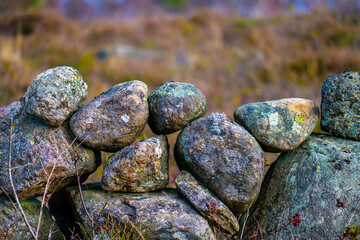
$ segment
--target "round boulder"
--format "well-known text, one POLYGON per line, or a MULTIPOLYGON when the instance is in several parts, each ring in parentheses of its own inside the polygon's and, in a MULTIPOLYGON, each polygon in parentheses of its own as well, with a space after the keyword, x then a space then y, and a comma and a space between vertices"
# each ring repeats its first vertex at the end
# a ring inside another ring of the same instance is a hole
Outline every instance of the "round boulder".
POLYGON ((184 128, 178 136, 174 151, 176 161, 180 169, 188 171, 218 197, 221 201, 225 203, 233 213, 238 214, 244 213, 252 204, 256 200, 263 177, 264 166, 263 151, 255 139, 241 126, 231 121, 223 114, 214 113, 207 117, 204 117, 194 121, 184 128))
POLYGON ((313 101, 299 98, 289 98, 285 99, 255 103, 251 103, 243 105, 237 108, 234 113, 234 117, 235 121, 246 128, 258 141, 266 151, 273 152, 285 152, 293 150, 301 144, 312 132, 318 123, 319 115, 319 108, 313 101))
POLYGON ((147 99, 147 88, 146 84, 137 80, 117 84, 106 91, 82 108, 71 117, 70 124, 71 129, 75 135, 85 145, 94 149, 110 152, 115 152, 132 143, 142 132, 146 125, 149 113, 147 99))
POLYGON ((149 95, 149 109, 150 113, 149 118, 149 125, 152 131, 157 134, 169 134, 177 131, 181 129, 192 121, 205 115, 207 108, 205 97, 194 85, 188 83, 172 82, 166 82, 149 95))
POLYGON ((82 107, 87 96, 87 85, 78 71, 71 67, 63 66, 46 70, 40 74, 33 80, 24 96, 21 99, 25 107, 25 109, 28 113, 33 115, 41 120, 45 123, 51 126, 59 126, 81 107, 82 107))

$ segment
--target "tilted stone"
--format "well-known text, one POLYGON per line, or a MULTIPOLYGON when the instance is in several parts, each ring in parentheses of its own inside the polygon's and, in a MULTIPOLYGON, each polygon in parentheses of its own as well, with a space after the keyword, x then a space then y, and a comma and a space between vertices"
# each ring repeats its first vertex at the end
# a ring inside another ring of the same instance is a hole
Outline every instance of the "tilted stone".
POLYGON ((313 101, 299 98, 287 98, 278 100, 246 104, 238 107, 234 113, 234 120, 248 130, 258 141, 266 151, 275 152, 285 152, 293 150, 297 147, 311 134, 319 120, 319 108, 313 101))
POLYGON ((136 80, 118 84, 110 88, 74 114, 70 121, 70 127, 74 134, 87 146, 94 149, 111 152, 115 152, 130 144, 141 134, 147 123, 149 113, 147 99, 147 85, 140 81, 136 80))
POLYGON ((231 211, 237 215, 245 212, 252 204, 256 199, 259 192, 263 176, 264 166, 263 151, 255 139, 242 127, 234 122, 230 121, 224 114, 214 113, 209 116, 194 121, 184 128, 178 136, 174 151, 175 157, 177 164, 181 170, 185 170, 189 172, 202 183, 223 202, 228 206, 231 211))
POLYGON ((166 82, 152 92, 149 96, 149 109, 150 113, 149 118, 149 125, 152 131, 157 134, 169 134, 180 130, 192 121, 205 115, 207 108, 205 97, 194 85, 188 83, 174 82, 166 82))
POLYGON ((244 239, 249 239, 257 228, 273 234, 271 239, 285 240, 290 239, 310 239, 314 240, 333 239, 340 236, 343 229, 348 225, 360 226, 360 216, 356 210, 360 194, 360 167, 359 163, 360 151, 360 142, 333 137, 327 135, 313 134, 303 144, 291 152, 281 155, 271 167, 266 175, 259 197, 252 210, 246 225, 246 235, 244 239), (288 217, 292 218, 298 211, 301 216, 301 222, 296 228, 293 222, 288 226, 288 230, 283 230, 276 234, 276 230, 281 228, 289 223, 288 217))
POLYGON ((145 192, 158 190, 164 188, 168 183, 169 179, 168 168, 169 147, 166 135, 162 135, 149 138, 145 140, 132 144, 116 153, 108 159, 105 163, 102 177, 103 189, 109 191, 136 192, 145 192))
POLYGON ((83 80, 79 72, 74 68, 63 66, 49 69, 36 76, 37 77, 33 80, 24 96, 22 98, 26 112, 35 116, 50 126, 60 126, 66 119, 70 118, 73 113, 82 107, 87 96, 87 85, 83 80))
POLYGON ((360 73, 356 72, 346 72, 341 74, 328 77, 323 83, 321 91, 322 100, 321 105, 321 129, 330 133, 335 136, 357 140, 360 140, 360 73))
POLYGON ((71 143, 75 140, 66 127, 62 126, 54 128, 47 125, 38 119, 24 111, 20 103, 15 103, 0 109, 0 186, 10 195, 14 197, 13 191, 9 179, 9 150, 11 146, 11 168, 12 177, 17 194, 20 200, 24 200, 43 195, 47 183, 50 178, 51 182, 48 193, 52 192, 73 182, 76 178, 75 160, 77 162, 78 172, 84 175, 94 172, 101 161, 99 154, 95 154, 92 150, 82 147, 77 142, 71 143), (10 139, 10 128, 12 118, 12 136, 10 139))
POLYGON ((225 204, 223 203, 213 194, 199 182, 188 172, 183 170, 177 177, 175 183, 178 190, 192 205, 211 225, 215 227, 215 229, 220 229, 222 233, 227 233, 233 235, 239 231, 239 227, 238 220, 225 204))

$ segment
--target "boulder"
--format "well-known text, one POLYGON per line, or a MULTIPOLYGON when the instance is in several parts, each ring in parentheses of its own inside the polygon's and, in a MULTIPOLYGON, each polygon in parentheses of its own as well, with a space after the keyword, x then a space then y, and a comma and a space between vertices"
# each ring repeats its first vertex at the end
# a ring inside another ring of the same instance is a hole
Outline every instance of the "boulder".
POLYGON ((152 92, 149 96, 149 109, 150 113, 149 118, 149 125, 152 131, 157 134, 169 134, 180 130, 192 121, 205 115, 207 108, 205 97, 194 85, 188 83, 172 82, 166 82, 152 92))
POLYGON ((130 144, 141 134, 147 123, 149 113, 147 99, 147 85, 140 81, 135 80, 118 84, 112 87, 106 91, 82 108, 71 117, 70 124, 71 129, 76 136, 87 146, 94 149, 111 152, 115 152, 130 144))
POLYGON ((215 229, 219 229, 221 233, 226 233, 232 235, 236 234, 239 230, 238 220, 225 204, 223 203, 213 194, 198 181, 187 171, 181 171, 176 180, 175 183, 178 190, 192 205, 215 229))
POLYGON ((176 162, 180 169, 188 171, 223 202, 228 206, 231 211, 237 215, 243 213, 250 207, 257 197, 263 177, 264 165, 263 151, 255 139, 242 127, 234 122, 230 121, 224 114, 214 113, 207 117, 204 117, 194 121, 182 130, 177 139, 174 151, 176 162))
POLYGON ((12 177, 17 194, 20 200, 24 200, 43 195, 47 183, 50 178, 51 182, 47 193, 52 192, 73 182, 76 178, 75 161, 77 164, 79 173, 86 175, 94 172, 101 162, 99 154, 74 142, 74 138, 65 126, 51 127, 41 121, 35 117, 25 112, 20 103, 11 103, 13 104, 0 109, 0 185, 10 196, 14 197, 13 191, 9 179, 9 157, 11 161, 12 177), (10 125, 12 134, 10 139, 10 125))
MULTIPOLYGON (((14 208, 14 203, 9 200, 4 193, 0 195, 0 239, 22 240, 27 239, 32 240, 33 238, 29 230, 21 216, 18 210, 14 208)), ((64 239, 64 238, 59 228, 53 220, 48 209, 49 208, 44 207, 39 232, 39 239, 49 239, 49 235, 51 232, 51 239, 56 240, 64 239)), ((41 207, 41 202, 35 199, 31 199, 20 203, 28 220, 30 225, 36 230, 38 223, 39 215, 41 207)))
POLYGON ((78 188, 74 187, 67 188, 56 194, 51 198, 49 203, 50 209, 56 219, 63 219, 62 223, 79 222, 89 230, 91 229, 91 223, 83 207, 85 204, 88 212, 93 218, 96 225, 96 233, 98 236, 101 232, 100 226, 105 226, 110 217, 116 223, 121 223, 129 228, 128 232, 132 229, 131 225, 134 224, 146 239, 200 239, 215 239, 213 232, 207 221, 194 209, 173 189, 166 189, 158 192, 144 193, 132 193, 106 192, 102 191, 101 186, 96 184, 89 184, 84 186, 82 191, 84 200, 83 205, 78 188), (63 215, 67 211, 72 211, 72 218, 65 219, 63 215), (58 206, 67 206, 61 211, 58 206), (73 210, 68 208, 74 206, 73 210))
POLYGON ((334 239, 340 236, 341 231, 349 225, 360 226, 359 204, 360 188, 360 167, 359 163, 360 143, 356 141, 343 139, 319 134, 313 134, 304 143, 294 150, 286 154, 282 154, 270 168, 263 183, 259 197, 253 207, 245 228, 246 240, 258 229, 268 232, 269 239, 275 239, 276 234, 278 240, 297 239, 310 239, 315 240, 334 239), (287 229, 283 228, 288 224, 287 229))
POLYGON ((287 98, 278 100, 246 104, 238 107, 234 113, 234 120, 248 130, 258 141, 266 151, 275 152, 287 152, 292 150, 299 146, 312 132, 318 123, 319 117, 319 108, 313 101, 299 98, 287 98))
POLYGON ((341 74, 328 77, 323 83, 321 91, 322 100, 321 105, 321 129, 330 133, 335 136, 356 140, 360 140, 360 73, 356 72, 346 72, 341 74))
POLYGON ((26 112, 33 115, 47 124, 51 126, 59 126, 66 120, 71 117, 72 114, 82 107, 87 96, 87 84, 83 81, 82 77, 78 71, 71 67, 63 66, 49 69, 36 76, 30 85, 27 91, 21 100, 23 102, 26 112))
POLYGON ((168 168, 169 147, 166 135, 162 135, 149 138, 140 142, 134 143, 129 146, 118 151, 105 162, 102 178, 102 186, 104 190, 109 191, 136 192, 146 192, 159 190, 163 188, 168 184, 169 179, 168 168))

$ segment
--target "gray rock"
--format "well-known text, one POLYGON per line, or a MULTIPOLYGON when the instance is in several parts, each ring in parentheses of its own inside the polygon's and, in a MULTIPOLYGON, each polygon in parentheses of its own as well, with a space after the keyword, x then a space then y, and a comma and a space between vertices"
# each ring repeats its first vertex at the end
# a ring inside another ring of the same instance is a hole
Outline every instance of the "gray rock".
POLYGON ((168 168, 169 146, 165 135, 160 136, 156 136, 133 144, 117 152, 112 156, 105 163, 102 177, 103 189, 107 191, 138 192, 144 192, 160 190, 168 184, 169 179, 168 168))
POLYGON ((223 203, 213 194, 192 176, 189 172, 185 171, 181 171, 176 180, 175 183, 178 190, 193 206, 215 229, 220 229, 222 233, 227 233, 233 235, 239 231, 239 226, 237 218, 233 214, 225 204, 223 203))
POLYGON ((51 126, 59 126, 84 104, 87 94, 87 85, 83 80, 79 72, 74 68, 63 66, 49 69, 36 76, 37 77, 33 80, 24 96, 22 98, 22 102, 24 103, 25 109, 28 113, 34 115, 45 123, 51 126))
POLYGON ((321 117, 321 129, 330 133, 335 136, 357 140, 360 140, 360 73, 356 72, 346 72, 341 74, 328 77, 324 82, 322 86, 321 93, 322 98, 321 107, 322 116, 321 117))
POLYGON ((319 108, 313 101, 299 98, 287 98, 278 100, 246 104, 238 107, 234 113, 234 117, 235 121, 246 128, 259 142, 266 151, 275 152, 285 152, 293 150, 301 144, 312 132, 318 123, 319 115, 319 108))
POLYGON ((360 216, 358 212, 358 207, 360 192, 360 167, 359 163, 360 149, 360 143, 355 141, 332 137, 326 135, 312 134, 308 140, 291 152, 281 155, 269 170, 266 176, 258 199, 253 208, 253 212, 246 225, 246 236, 250 237, 258 228, 274 233, 268 239, 275 239, 276 230, 281 228, 288 223, 288 217, 292 217, 298 211, 301 215, 301 224, 296 228, 293 223, 288 226, 288 230, 283 230, 278 233, 278 239, 310 239, 314 240, 335 239, 348 224, 360 227, 360 216), (336 199, 345 204, 344 209, 336 199))
POLYGON ((51 176, 52 181, 49 189, 49 193, 54 191, 71 183, 76 179, 75 161, 78 161, 78 166, 79 172, 85 175, 94 172, 101 161, 100 157, 91 150, 81 146, 76 142, 72 144, 74 139, 65 126, 56 127, 50 127, 35 117, 25 112, 20 103, 14 103, 10 105, 0 109, 0 186, 10 195, 14 197, 12 189, 10 184, 8 170, 10 142, 10 122, 13 117, 11 145, 11 161, 12 175, 17 194, 20 200, 24 200, 43 195, 48 178, 54 166, 53 174, 51 176))
POLYGON ((207 117, 201 118, 191 123, 186 127, 182 131, 178 136, 174 151, 175 157, 177 164, 181 170, 185 170, 189 172, 202 183, 223 202, 227 205, 232 212, 236 214, 240 214, 246 211, 256 199, 259 192, 263 176, 264 166, 263 151, 255 139, 241 126, 231 121, 223 114, 214 113, 207 117))
MULTIPOLYGON (((4 195, 6 194, 0 194, 0 238, 3 239, 19 240, 30 239, 32 240, 33 238, 29 230, 24 221, 19 213, 14 207, 13 203, 4 195)), ((59 228, 53 220, 48 209, 45 207, 43 210, 41 223, 39 233, 39 239, 48 239, 49 233, 51 233, 51 239, 55 240, 64 238, 59 228)), ((21 202, 21 205, 29 222, 30 225, 36 230, 38 222, 41 205, 40 201, 35 199, 31 199, 26 201, 21 202)))
POLYGON ((70 121, 70 127, 74 134, 87 146, 94 149, 111 152, 115 152, 130 144, 141 134, 147 123, 149 113, 147 99, 147 85, 140 81, 136 80, 118 84, 110 88, 81 109, 73 115, 70 121))
POLYGON ((152 131, 157 134, 169 134, 180 130, 192 121, 205 115, 207 108, 205 97, 194 85, 186 83, 174 82, 166 82, 149 95, 149 108, 150 112, 149 121, 149 125, 152 131))
MULTIPOLYGON (((94 184, 87 184, 83 188, 84 201, 88 211, 94 218, 95 223, 99 226, 105 224, 110 215, 118 222, 125 224, 129 221, 135 224, 144 235, 146 239, 201 239, 215 239, 214 235, 207 221, 194 209, 173 189, 166 189, 158 192, 144 193, 132 193, 106 192, 102 191, 101 186, 94 184), (150 226, 148 233, 143 231, 150 226)), ((82 223, 87 229, 91 229, 91 224, 89 219, 85 212, 78 189, 74 187, 67 188, 60 194, 55 195, 50 201, 50 210, 53 211, 53 207, 70 200, 65 206, 75 206, 73 214, 73 218, 63 222, 72 222, 76 221, 82 223)), ((53 212, 57 219, 64 211, 53 212)))

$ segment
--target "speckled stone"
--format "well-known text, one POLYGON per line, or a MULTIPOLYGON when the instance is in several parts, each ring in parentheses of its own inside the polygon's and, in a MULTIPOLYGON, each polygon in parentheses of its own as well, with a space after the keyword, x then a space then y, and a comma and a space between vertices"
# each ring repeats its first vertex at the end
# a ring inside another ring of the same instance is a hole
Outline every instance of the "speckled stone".
POLYGON ((246 104, 238 107, 234 113, 234 117, 235 121, 247 129, 258 141, 266 151, 275 152, 285 152, 293 150, 297 147, 311 134, 319 120, 319 108, 313 101, 299 98, 287 98, 278 100, 246 104))
POLYGON ((14 196, 10 183, 8 171, 9 162, 10 136, 10 123, 13 118, 11 145, 11 163, 13 180, 19 199, 24 200, 43 195, 48 178, 55 164, 55 167, 51 178, 52 180, 48 192, 50 193, 70 184, 76 179, 75 161, 77 160, 79 172, 85 175, 94 172, 101 162, 100 156, 91 150, 80 145, 76 142, 72 144, 74 138, 65 126, 55 127, 51 127, 41 121, 35 117, 25 112, 19 101, 0 109, 0 185, 9 195, 14 196))
POLYGON ((71 129, 75 135, 85 145, 93 149, 111 152, 115 152, 132 143, 142 132, 146 125, 149 114, 147 99, 147 88, 146 84, 137 80, 117 84, 106 91, 75 113, 71 119, 70 124, 71 129))
MULTIPOLYGON (((25 223, 22 219, 20 214, 14 207, 13 203, 4 195, 6 194, 0 194, 0 238, 2 239, 21 240, 34 239, 25 223)), ((59 228, 53 220, 48 209, 44 206, 43 212, 42 219, 39 232, 39 239, 48 239, 49 232, 52 232, 51 239, 56 240, 63 240, 64 238, 59 228)), ((41 202, 35 199, 31 199, 26 201, 21 202, 21 205, 31 226, 36 230, 37 227, 41 205, 41 202)))
POLYGON ((144 192, 160 190, 168 184, 169 179, 168 168, 169 146, 165 135, 152 137, 147 139, 133 144, 117 152, 112 156, 105 163, 102 177, 103 189, 107 191, 138 192, 144 192))
POLYGON ((192 205, 215 229, 220 229, 222 233, 227 233, 233 235, 239 231, 239 227, 238 220, 225 204, 223 203, 213 194, 198 181, 188 172, 183 170, 180 173, 175 181, 176 187, 178 190, 192 205))
POLYGON ((193 85, 188 83, 174 82, 166 82, 153 91, 149 96, 149 108, 150 114, 148 123, 152 131, 157 134, 169 134, 178 131, 194 120, 204 116, 207 110, 207 106, 205 96, 193 85))
POLYGON ((28 113, 33 115, 41 120, 45 123, 51 126, 59 126, 81 107, 82 107, 87 96, 87 85, 78 71, 71 67, 63 66, 46 70, 40 74, 33 80, 24 96, 20 99, 24 103, 25 109, 28 113))
MULTIPOLYGON (((291 225, 287 228, 291 231, 281 231, 278 235, 278 240, 299 239, 310 239, 314 240, 335 239, 348 224, 360 227, 360 214, 354 209, 359 202, 360 190, 360 167, 359 163, 360 155, 360 143, 356 141, 343 139, 319 134, 313 134, 305 142, 296 149, 288 153, 280 155, 278 159, 270 168, 266 176, 258 199, 253 208, 245 229, 246 235, 244 239, 248 239, 258 227, 266 231, 283 226, 288 222, 287 218, 298 212, 301 214, 301 224, 297 227, 291 225), (338 207, 336 198, 345 204, 345 208, 338 207), (348 222, 352 214, 352 221, 348 222)), ((270 239, 276 239, 274 235, 270 239)))
POLYGON ((360 140, 360 73, 356 72, 346 72, 341 74, 327 77, 322 86, 321 93, 322 98, 321 107, 322 116, 321 117, 321 129, 330 133, 335 136, 356 140, 360 140))
POLYGON ((188 171, 223 202, 227 205, 232 212, 236 215, 243 213, 253 204, 257 197, 263 177, 264 166, 263 151, 255 139, 242 127, 234 122, 230 121, 224 114, 214 113, 207 117, 204 117, 194 121, 182 130, 177 139, 174 151, 176 162, 180 169, 188 171))
MULTIPOLYGON (((135 193, 103 192, 101 186, 94 184, 89 184, 84 186, 82 190, 85 204, 89 212, 93 216, 96 223, 103 225, 110 214, 117 221, 124 223, 129 220, 138 226, 141 221, 140 231, 142 231, 150 226, 150 231, 144 237, 147 239, 157 239, 172 240, 184 239, 202 240, 204 239, 215 240, 211 227, 205 219, 185 200, 180 195, 175 189, 166 189, 157 192, 143 193, 135 193)), ((67 221, 65 217, 63 222, 68 224, 72 221, 82 222, 87 229, 91 229, 90 221, 84 210, 78 188, 74 187, 72 188, 67 188, 53 196, 49 204, 51 212, 58 220, 67 211, 73 214, 67 221), (66 207, 59 211, 59 206, 66 207), (69 206, 74 206, 73 210, 69 206)))

